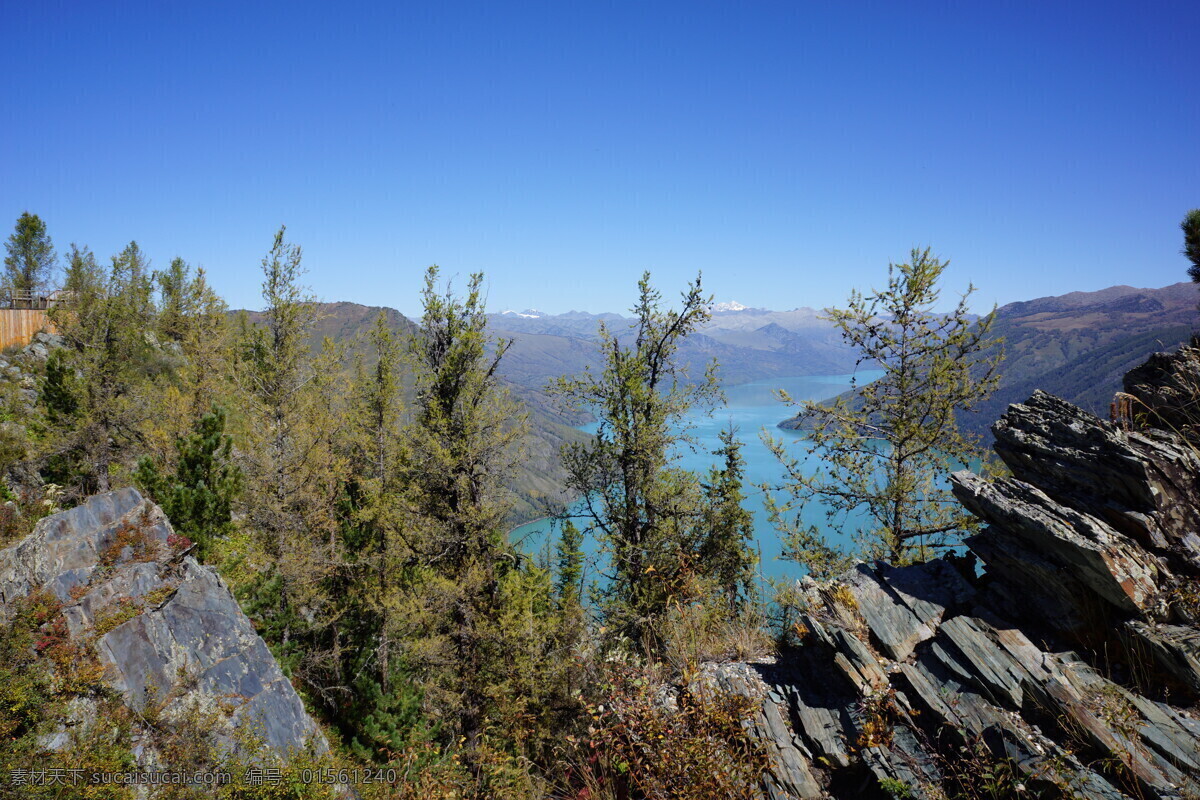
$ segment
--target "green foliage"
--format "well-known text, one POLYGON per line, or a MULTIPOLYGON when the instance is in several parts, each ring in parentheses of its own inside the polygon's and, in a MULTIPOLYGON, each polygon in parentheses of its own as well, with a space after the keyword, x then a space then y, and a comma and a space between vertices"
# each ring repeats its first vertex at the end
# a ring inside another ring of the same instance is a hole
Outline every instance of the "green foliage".
POLYGON ((503 538, 501 528, 509 500, 502 488, 503 478, 512 468, 517 456, 513 451, 524 431, 525 419, 501 388, 496 372, 510 342, 496 342, 495 352, 489 356, 481 273, 471 277, 465 299, 436 293, 437 267, 428 270, 423 295, 422 335, 410 339, 411 366, 417 383, 413 425, 408 427, 405 470, 410 484, 416 489, 421 515, 433 523, 426 552, 453 566, 481 556, 490 557, 503 538))
POLYGON ((258 620, 260 630, 298 685, 328 708, 337 704, 327 687, 346 684, 337 669, 340 659, 330 657, 338 645, 335 575, 344 558, 339 546, 337 502, 346 481, 346 464, 335 443, 342 430, 340 399, 345 395, 335 347, 312 356, 305 343, 316 317, 315 305, 299 280, 303 273, 300 248, 287 242, 281 227, 262 262, 264 311, 258 326, 243 319, 234 337, 232 373, 237 400, 230 426, 239 441, 238 461, 244 472, 244 522, 252 540, 242 564, 253 565, 247 580, 239 587, 246 609, 258 620))
POLYGON ((247 582, 239 586, 237 592, 239 602, 244 612, 253 622, 257 633, 265 639, 285 675, 292 676, 296 674, 303 655, 303 641, 297 637, 293 637, 293 632, 303 630, 305 621, 293 603, 288 602, 286 580, 280 571, 256 571, 247 582))
POLYGON ((338 503, 339 533, 344 562, 333 580, 332 594, 337 605, 339 652, 343 662, 341 672, 350 677, 353 689, 350 699, 334 715, 357 754, 380 763, 390 762, 394 753, 425 748, 437 735, 424 710, 424 695, 400 657, 393 618, 398 593, 409 578, 404 564, 403 541, 404 516, 398 461, 401 449, 399 430, 403 404, 399 366, 402 345, 389 326, 386 314, 380 314, 355 360, 355 375, 349 391, 348 425, 341 444, 348 452, 350 478, 346 481, 338 503))
POLYGON ((67 344, 56 365, 53 392, 51 421, 59 455, 75 452, 80 474, 69 477, 78 493, 111 489, 111 468, 137 445, 138 431, 149 413, 138 401, 137 390, 159 369, 148 334, 154 314, 147 262, 135 241, 112 259, 112 269, 105 275, 90 252, 72 245, 68 261, 66 285, 73 292, 71 302, 55 306, 48 312, 67 344))
POLYGON ((573 522, 565 520, 557 543, 558 559, 556 578, 555 593, 559 600, 560 606, 565 609, 579 604, 581 599, 584 562, 584 554, 582 550, 583 534, 573 522))
POLYGON ((613 573, 605 594, 604 611, 613 628, 639 646, 655 647, 654 621, 663 614, 672 598, 678 598, 690 576, 698 569, 697 522, 702 504, 697 476, 675 466, 678 446, 688 444, 686 431, 679 433, 690 409, 714 405, 721 394, 715 380, 715 361, 698 382, 692 382, 676 358, 681 341, 710 318, 699 280, 687 287, 680 311, 661 309, 661 294, 651 286, 648 272, 641 278, 631 345, 602 325, 599 334, 605 367, 598 375, 590 370, 580 378, 558 380, 556 391, 571 411, 590 411, 600 419, 593 442, 569 445, 563 453, 570 488, 586 499, 585 528, 609 549, 613 573))
POLYGON ((386 764, 399 753, 418 747, 439 737, 439 730, 430 725, 424 709, 424 694, 407 673, 393 658, 386 688, 365 669, 360 673, 362 677, 355 682, 352 706, 357 715, 350 743, 353 750, 359 757, 386 764))
POLYGON ((41 387, 40 401, 44 404, 49 422, 53 425, 60 425, 74 417, 78 413, 79 404, 74 372, 67 363, 64 352, 59 348, 49 354, 46 363, 46 374, 41 387))
POLYGON ((159 295, 156 329, 168 340, 183 345, 190 345, 197 332, 196 327, 208 322, 206 318, 214 313, 224 314, 224 304, 209 287, 204 269, 197 269, 194 274, 191 268, 181 257, 172 260, 167 270, 153 273, 153 278, 158 287, 159 295))
POLYGON ((309 375, 306 338, 315 321, 316 311, 312 297, 299 282, 303 273, 301 248, 285 240, 286 227, 276 233, 272 248, 262 261, 264 279, 262 287, 264 324, 244 329, 239 343, 240 359, 245 368, 241 375, 251 395, 270 409, 275 419, 282 419, 289 407, 297 402, 295 396, 309 375))
POLYGON ((726 598, 731 612, 736 612, 740 605, 751 600, 754 594, 753 583, 757 559, 750 546, 753 539, 753 516, 743 505, 745 495, 743 489, 745 462, 741 452, 742 444, 736 437, 736 432, 731 426, 719 434, 722 445, 714 454, 723 457, 723 463, 710 469, 707 481, 703 485, 704 505, 699 554, 704 573, 712 578, 726 598))
POLYGON ((44 288, 50 279, 56 263, 56 255, 45 224, 38 216, 25 212, 18 218, 14 232, 6 242, 5 273, 5 282, 14 289, 20 291, 34 291, 44 288))
POLYGON ((1184 246, 1182 252, 1191 264, 1188 270, 1188 274, 1192 281, 1200 283, 1200 209, 1193 209, 1187 213, 1181 223, 1181 227, 1184 237, 1184 246))
POLYGON ((890 265, 887 289, 866 297, 854 291, 847 309, 831 309, 829 317, 864 361, 879 365, 885 376, 859 389, 854 399, 839 398, 829 404, 805 403, 801 412, 810 424, 808 442, 824 467, 813 475, 774 438, 765 439, 787 471, 789 500, 781 505, 770 499, 767 507, 787 538, 790 557, 809 565, 814 574, 827 575, 845 566, 848 554, 831 545, 816 528, 785 519, 785 512, 817 499, 826 506, 828 526, 840 532, 854 531, 859 555, 900 564, 923 560, 958 541, 959 533, 973 529, 975 519, 958 505, 944 484, 946 474, 985 457, 977 441, 962 434, 956 424, 956 413, 972 410, 995 389, 1001 352, 989 334, 995 313, 973 321, 967 310, 968 291, 949 314, 934 312, 939 296, 937 282, 948 263, 938 260, 927 250, 913 250, 910 264, 890 265))
POLYGON ((232 528, 232 504, 243 490, 243 472, 231 459, 232 437, 225 434, 225 410, 216 406, 199 420, 194 431, 176 442, 178 457, 174 479, 163 477, 152 460, 144 457, 139 461, 135 480, 165 512, 176 531, 196 542, 198 557, 203 558, 207 555, 210 537, 226 535, 232 528))
POLYGON ((879 783, 880 789, 887 793, 897 800, 908 800, 914 796, 911 788, 903 781, 892 778, 880 778, 879 783))
POLYGON ((465 298, 437 292, 438 269, 431 266, 426 275, 421 335, 410 339, 409 355, 417 391, 412 423, 405 430, 401 477, 415 512, 408 538, 419 571, 402 591, 401 602, 412 610, 410 634, 416 638, 408 659, 414 668, 422 672, 452 730, 464 740, 476 780, 483 780, 478 754, 486 722, 490 691, 509 667, 498 628, 503 609, 497 588, 516 557, 503 532, 508 497, 501 487, 517 456, 515 449, 523 433, 524 419, 501 388, 495 371, 508 345, 499 342, 491 356, 488 352, 481 274, 470 277, 465 298))

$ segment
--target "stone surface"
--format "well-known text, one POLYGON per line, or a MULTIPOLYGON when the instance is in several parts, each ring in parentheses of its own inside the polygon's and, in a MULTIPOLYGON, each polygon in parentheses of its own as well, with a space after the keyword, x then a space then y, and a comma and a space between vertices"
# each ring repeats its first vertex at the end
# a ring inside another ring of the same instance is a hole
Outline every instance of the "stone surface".
MULTIPOLYGON (((731 689, 752 684, 764 707, 754 729, 770 740, 789 766, 774 770, 763 790, 766 796, 858 798, 914 797, 1200 798, 1200 430, 1200 346, 1153 358, 1126 378, 1127 397, 1115 421, 1104 421, 1041 391, 1013 407, 995 424, 996 451, 1012 474, 991 482, 964 471, 951 477, 955 496, 985 524, 967 543, 971 553, 910 567, 862 564, 827 584, 804 579, 798 587, 805 607, 795 623, 803 642, 773 663, 750 665, 760 681, 725 681, 731 689)), ((745 665, 722 665, 731 674, 745 675, 745 665)))
POLYGON ((27 539, 0 552, 0 615, 8 602, 44 587, 65 603, 63 610, 72 637, 90 639, 106 670, 105 680, 138 712, 152 702, 166 719, 196 705, 207 711, 220 710, 217 737, 234 744, 236 729, 248 730, 279 755, 310 748, 322 754, 329 746, 291 685, 219 576, 210 568, 198 564, 171 536, 171 526, 160 510, 130 488, 92 497, 80 506, 42 520, 27 539), (113 617, 124 606, 134 611, 113 617))

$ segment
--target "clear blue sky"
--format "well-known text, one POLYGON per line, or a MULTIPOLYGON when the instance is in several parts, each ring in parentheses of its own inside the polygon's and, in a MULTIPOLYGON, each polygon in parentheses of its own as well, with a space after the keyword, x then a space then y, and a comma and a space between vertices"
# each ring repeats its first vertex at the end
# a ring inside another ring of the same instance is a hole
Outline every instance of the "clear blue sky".
POLYGON ((135 238, 160 266, 176 255, 203 266, 233 307, 259 307, 259 263, 280 223, 304 249, 309 283, 319 296, 416 310, 422 268, 436 261, 450 274, 486 271, 492 308, 624 310, 643 268, 672 296, 699 269, 716 298, 767 307, 826 306, 883 281, 887 263, 923 243, 952 260, 946 290, 977 284, 979 305, 1114 285, 1161 286, 1186 278, 1178 222, 1189 208, 1200 206, 1200 2, 1176 2, 596 2, 350 3, 2 2, 0 64, 7 77, 0 138, 0 222, 6 230, 25 209, 43 216, 61 252, 73 240, 107 257, 135 238))

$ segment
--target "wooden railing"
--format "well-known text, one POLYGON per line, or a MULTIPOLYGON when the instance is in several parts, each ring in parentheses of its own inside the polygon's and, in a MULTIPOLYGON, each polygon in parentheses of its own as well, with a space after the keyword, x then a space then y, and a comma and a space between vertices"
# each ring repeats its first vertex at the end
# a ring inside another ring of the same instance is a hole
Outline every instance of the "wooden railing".
POLYGON ((61 289, 34 290, 16 289, 10 286, 0 286, 0 309, 31 310, 39 310, 44 311, 54 305, 68 301, 72 293, 61 289))
POLYGON ((63 290, 49 289, 42 291, 21 290, 8 286, 0 286, 0 349, 12 347, 22 347, 30 343, 34 335, 40 331, 54 332, 54 326, 47 314, 47 309, 70 299, 72 293, 63 290))

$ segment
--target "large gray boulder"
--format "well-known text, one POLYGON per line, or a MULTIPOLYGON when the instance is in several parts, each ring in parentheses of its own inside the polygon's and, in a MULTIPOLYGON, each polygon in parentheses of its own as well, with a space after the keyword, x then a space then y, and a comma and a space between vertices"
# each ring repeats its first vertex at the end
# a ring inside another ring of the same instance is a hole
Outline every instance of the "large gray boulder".
POLYGON ((196 562, 185 539, 176 536, 161 510, 131 487, 93 497, 80 506, 43 519, 28 538, 0 552, 0 616, 5 616, 11 602, 41 588, 53 593, 64 603, 63 612, 72 639, 90 640, 105 670, 105 680, 134 711, 143 712, 153 703, 155 714, 167 719, 199 708, 221 722, 213 735, 232 748, 246 737, 234 734, 241 728, 279 756, 302 751, 328 752, 328 744, 292 686, 217 572, 196 562))

